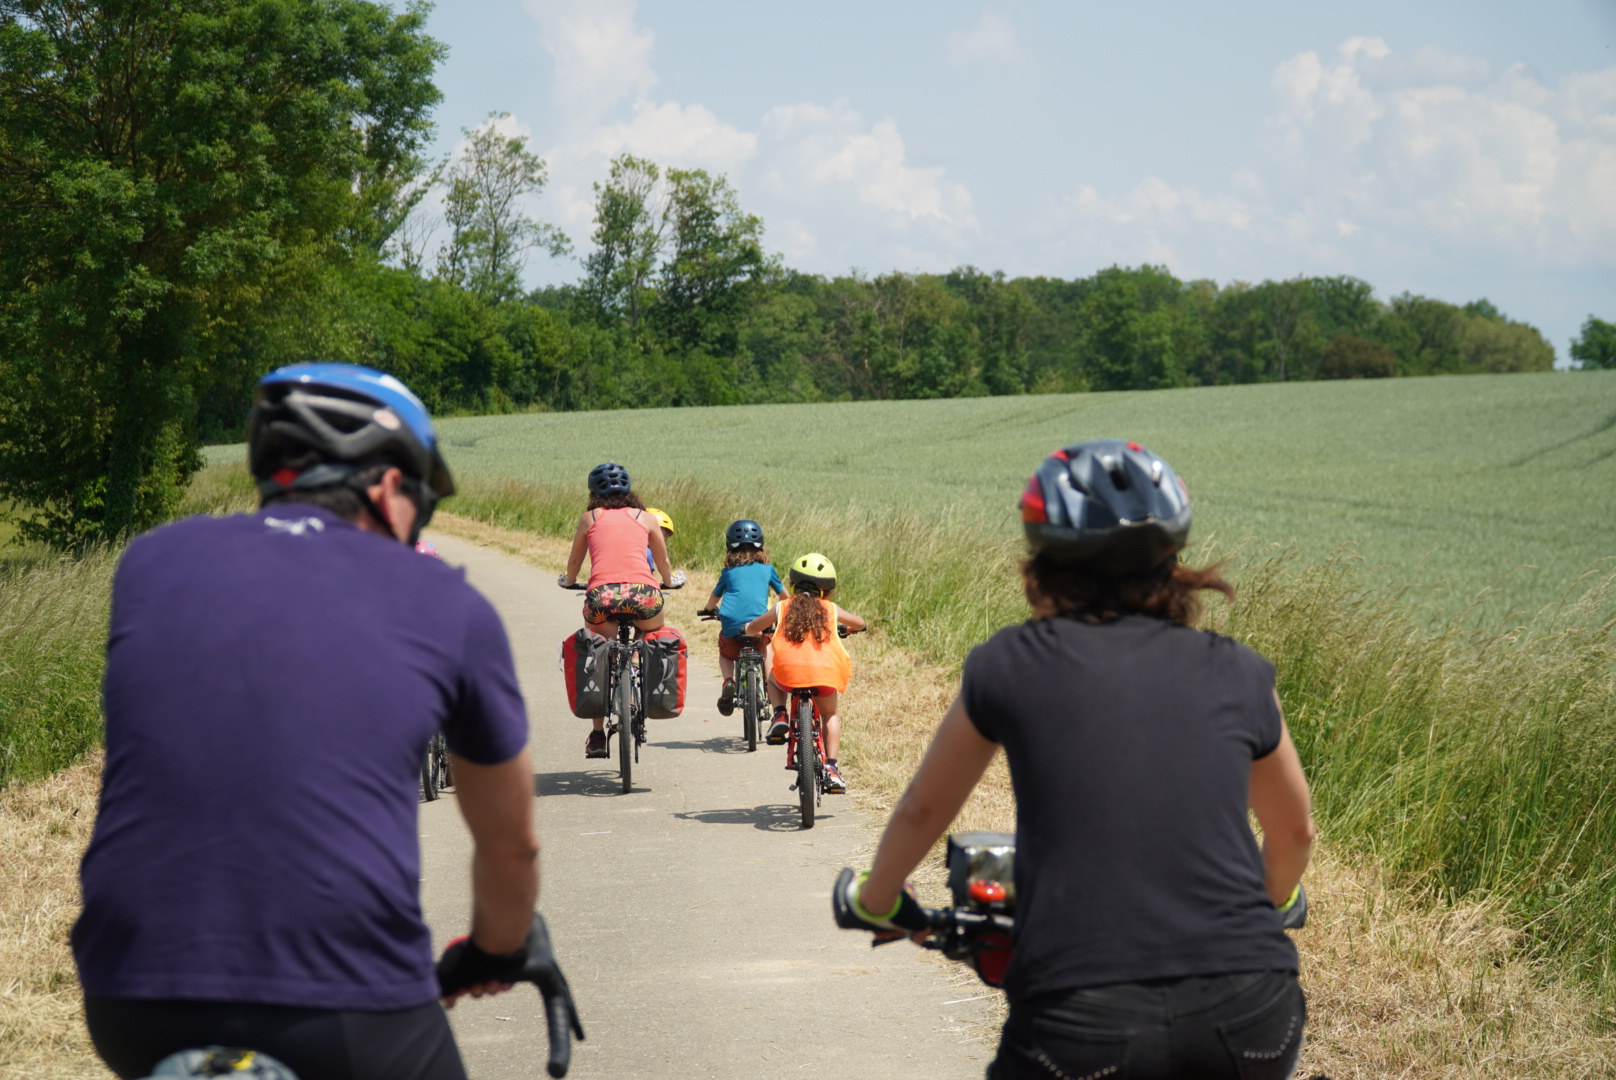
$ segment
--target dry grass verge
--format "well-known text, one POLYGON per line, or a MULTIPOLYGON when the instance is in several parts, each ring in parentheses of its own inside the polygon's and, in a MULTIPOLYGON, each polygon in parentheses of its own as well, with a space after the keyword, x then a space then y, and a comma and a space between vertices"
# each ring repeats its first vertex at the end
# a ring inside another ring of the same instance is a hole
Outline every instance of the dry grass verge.
MULTIPOLYGON (((1583 988, 1549 981, 1546 967, 1525 958, 1500 904, 1470 903, 1451 905, 1389 886, 1375 864, 1335 857, 1327 838, 1308 875, 1313 921, 1296 935, 1312 1012, 1300 1077, 1501 1080, 1616 1077, 1616 1039, 1608 1033, 1613 1025, 1583 988)), ((958 683, 952 671, 872 634, 852 645, 857 676, 846 700, 845 770, 860 803, 877 816, 891 808, 911 775, 958 683)), ((568 542, 441 513, 434 523, 447 533, 508 552, 550 570, 563 568, 568 542)), ((1014 802, 1001 758, 962 812, 955 829, 1014 829, 1014 802)), ((715 648, 716 624, 697 622, 694 613, 706 599, 709 580, 697 577, 687 589, 669 595, 669 618, 706 654, 715 648)), ((919 882, 930 903, 942 898, 941 875, 934 859, 919 882)))
POLYGON ((78 862, 91 833, 101 770, 101 753, 95 750, 78 763, 46 779, 0 790, 0 957, 0 1078, 7 1080, 90 1080, 111 1075, 93 1054, 84 1026, 82 1001, 68 945, 68 934, 79 909, 78 862))

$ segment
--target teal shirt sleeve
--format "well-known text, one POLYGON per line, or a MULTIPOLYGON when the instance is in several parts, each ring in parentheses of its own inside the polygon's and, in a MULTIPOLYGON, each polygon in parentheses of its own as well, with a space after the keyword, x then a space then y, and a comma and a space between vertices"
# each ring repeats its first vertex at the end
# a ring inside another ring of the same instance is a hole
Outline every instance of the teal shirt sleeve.
POLYGON ((770 585, 771 589, 778 593, 783 593, 786 591, 777 570, 770 564, 770 585))

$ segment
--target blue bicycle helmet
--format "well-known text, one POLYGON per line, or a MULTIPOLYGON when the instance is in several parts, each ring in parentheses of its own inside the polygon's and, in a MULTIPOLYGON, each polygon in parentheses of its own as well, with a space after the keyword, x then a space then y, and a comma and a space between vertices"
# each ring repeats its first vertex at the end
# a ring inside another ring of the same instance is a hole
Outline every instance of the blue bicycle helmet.
POLYGON ((260 379, 247 432, 249 467, 263 496, 342 485, 352 487, 368 502, 364 486, 356 477, 364 468, 383 463, 396 466, 405 474, 418 509, 415 533, 427 524, 438 501, 456 491, 425 406, 401 381, 380 371, 357 365, 338 363, 304 363, 279 368, 260 379), (296 472, 285 466, 286 460, 312 455, 319 461, 296 472))
POLYGON ((1156 568, 1184 547, 1191 527, 1191 509, 1186 487, 1164 460, 1136 443, 1119 440, 1094 440, 1059 449, 1040 464, 1021 497, 1021 512, 1026 535, 1033 550, 1110 576, 1140 575, 1156 568))
POLYGON ((606 495, 616 493, 628 493, 632 490, 629 474, 623 466, 613 463, 604 463, 596 466, 589 474, 588 483, 591 492, 598 495, 606 495))
POLYGON ((727 550, 734 551, 747 546, 762 547, 764 543, 764 536, 762 528, 756 521, 749 519, 742 519, 734 522, 727 528, 725 536, 727 550))

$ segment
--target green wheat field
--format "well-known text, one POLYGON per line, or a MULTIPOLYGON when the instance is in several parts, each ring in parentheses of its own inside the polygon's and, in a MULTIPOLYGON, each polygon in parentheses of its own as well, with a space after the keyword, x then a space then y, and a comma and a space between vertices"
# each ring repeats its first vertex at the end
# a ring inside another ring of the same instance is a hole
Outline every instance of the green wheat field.
MULTIPOLYGON (((1297 545, 1307 557, 1322 558, 1349 542, 1388 584, 1418 583, 1437 606, 1450 611, 1489 589, 1488 611, 1498 617, 1559 601, 1584 570, 1609 567, 1616 552, 1616 373, 1579 372, 1260 385, 1127 393, 450 418, 439 425, 455 475, 473 484, 508 479, 544 486, 576 485, 581 505, 587 469, 606 459, 624 463, 649 498, 674 479, 736 493, 735 515, 784 499, 938 518, 963 510, 986 516, 1009 537, 1019 531, 1014 503, 1038 459, 1057 446, 1095 437, 1133 438, 1165 456, 1185 480, 1194 500, 1197 542, 1212 539, 1225 551, 1246 543, 1297 545)), ((213 463, 240 460, 240 446, 211 449, 213 463)))

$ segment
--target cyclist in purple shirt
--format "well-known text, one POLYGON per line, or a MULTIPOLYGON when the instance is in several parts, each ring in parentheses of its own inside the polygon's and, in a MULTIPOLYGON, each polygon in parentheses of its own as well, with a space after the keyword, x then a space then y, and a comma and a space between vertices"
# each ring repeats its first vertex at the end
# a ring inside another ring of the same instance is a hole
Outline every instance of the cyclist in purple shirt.
POLYGON ((144 1077, 161 1058, 185 1048, 222 1044, 250 1047, 282 1060, 304 1080, 463 1080, 465 1073, 442 1007, 462 995, 506 990, 522 969, 552 961, 533 912, 539 880, 526 717, 503 626, 490 604, 454 568, 412 550, 437 500, 455 490, 425 408, 396 378, 352 365, 302 363, 264 377, 249 425, 249 463, 263 499, 258 514, 183 520, 132 542, 115 577, 104 691, 107 759, 95 832, 81 867, 84 908, 72 934, 92 1041, 119 1077, 144 1077), (420 909, 417 780, 427 742, 441 728, 453 757, 458 801, 474 842, 470 941, 451 947, 436 969, 420 909))

